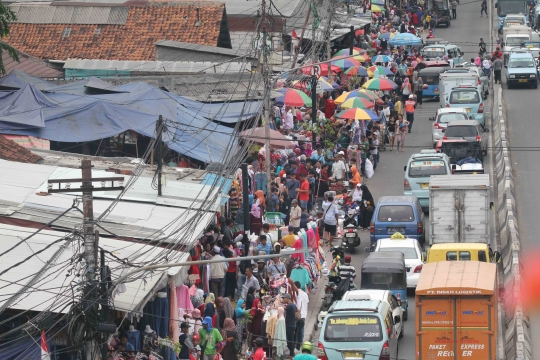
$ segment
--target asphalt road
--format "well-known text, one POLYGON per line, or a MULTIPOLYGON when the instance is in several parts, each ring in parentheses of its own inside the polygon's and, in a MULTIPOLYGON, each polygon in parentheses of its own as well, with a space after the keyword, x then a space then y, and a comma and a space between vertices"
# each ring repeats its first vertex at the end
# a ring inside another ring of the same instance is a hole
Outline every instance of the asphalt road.
MULTIPOLYGON (((534 129, 538 127, 538 100, 540 95, 539 90, 527 88, 508 89, 505 80, 505 74, 503 69, 503 102, 505 106, 510 138, 510 157, 513 168, 516 200, 518 216, 518 226, 522 252, 526 253, 539 248, 539 241, 537 235, 540 231, 540 223, 538 219, 538 205, 540 201, 540 192, 536 191, 540 177, 540 169, 537 157, 540 153, 538 148, 534 149, 538 141, 537 134, 534 129), (533 147, 527 149, 524 147, 533 147)), ((540 315, 531 313, 530 320, 531 334, 540 334, 540 315)), ((540 342, 532 341, 532 355, 534 359, 540 358, 540 342)))
MULTIPOLYGON (((407 137, 405 152, 389 151, 388 145, 386 151, 381 151, 380 162, 373 177, 365 181, 376 201, 380 196, 389 195, 403 195, 404 168, 410 155, 426 148, 431 148, 431 128, 432 124, 429 120, 429 116, 434 116, 439 105, 438 101, 424 101, 423 106, 417 108, 412 131, 407 137)), ((460 46, 465 55, 465 59, 469 59, 477 54, 479 40, 482 36, 487 42, 489 37, 488 18, 480 18, 480 2, 474 2, 466 4, 458 6, 457 20, 453 20, 450 28, 437 28, 435 36, 460 46)), ((408 291, 409 303, 409 319, 405 323, 405 337, 399 341, 399 360, 416 360, 415 341, 415 310, 414 291, 408 291)), ((363 259, 368 255, 361 250, 352 255, 353 265, 359 270, 363 259)), ((361 232, 362 249, 369 244, 369 233, 361 232)), ((532 114, 528 114, 531 121, 535 121, 532 114)), ((523 155, 533 156, 532 152, 523 155)), ((537 196, 540 201, 540 191, 537 196)), ((540 179, 540 168, 538 168, 539 175, 540 179)), ((529 181, 534 181, 531 176, 529 181)), ((536 226, 540 227, 540 221, 536 226)), ((533 96, 531 91, 529 96, 533 96)), ((512 90, 518 92, 521 90, 512 90)), ((535 132, 529 132, 531 135, 535 132)))

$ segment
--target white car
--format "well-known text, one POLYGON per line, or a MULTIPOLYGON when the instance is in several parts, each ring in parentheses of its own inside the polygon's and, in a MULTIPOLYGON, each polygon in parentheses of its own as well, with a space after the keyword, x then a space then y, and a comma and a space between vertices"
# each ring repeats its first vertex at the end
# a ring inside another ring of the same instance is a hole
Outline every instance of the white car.
POLYGON ((402 252, 404 254, 407 273, 407 288, 416 288, 424 262, 423 256, 420 245, 416 239, 396 237, 394 238, 387 238, 378 240, 375 245, 374 250, 375 252, 380 251, 402 252))
POLYGON ((400 305, 397 299, 390 290, 352 290, 346 292, 342 298, 342 300, 378 300, 387 302, 392 310, 392 315, 395 319, 396 314, 400 319, 404 320, 394 325, 394 327, 396 334, 400 334, 398 338, 403 338, 404 332, 403 321, 406 321, 403 317, 403 309, 400 305))

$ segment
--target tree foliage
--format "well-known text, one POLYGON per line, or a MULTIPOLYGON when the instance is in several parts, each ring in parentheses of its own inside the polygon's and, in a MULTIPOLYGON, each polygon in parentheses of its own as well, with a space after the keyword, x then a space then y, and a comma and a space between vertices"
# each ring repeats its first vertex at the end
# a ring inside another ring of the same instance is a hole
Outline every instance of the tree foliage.
MULTIPOLYGON (((18 19, 14 11, 8 6, 0 2, 0 39, 7 37, 10 33, 10 24, 18 19)), ((5 76, 6 72, 3 61, 2 56, 3 51, 6 51, 11 58, 19 63, 19 58, 16 49, 4 42, 0 41, 0 72, 5 76)))

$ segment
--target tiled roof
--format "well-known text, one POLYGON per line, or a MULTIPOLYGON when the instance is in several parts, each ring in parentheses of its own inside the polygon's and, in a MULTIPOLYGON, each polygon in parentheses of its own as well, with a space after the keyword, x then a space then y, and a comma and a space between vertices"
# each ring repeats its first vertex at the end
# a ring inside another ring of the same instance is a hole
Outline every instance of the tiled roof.
POLYGON ((1 135, 0 136, 0 159, 18 162, 27 163, 31 163, 33 164, 44 161, 41 157, 33 153, 29 150, 25 148, 11 140, 8 139, 1 135))
POLYGON ((19 70, 33 76, 45 79, 56 79, 64 77, 63 72, 59 71, 48 66, 47 63, 42 60, 34 58, 26 54, 17 51, 19 58, 19 62, 12 59, 5 50, 2 54, 2 59, 6 72, 6 74, 10 74, 13 70, 19 70))
MULTIPOLYGON (((225 35, 219 33, 226 21, 222 22, 225 12, 223 4, 212 2, 199 4, 190 2, 149 2, 144 6, 131 6, 125 25, 91 24, 23 23, 14 22, 10 26, 10 36, 3 40, 16 48, 33 56, 44 59, 64 60, 70 58, 121 60, 155 60, 155 42, 162 40, 171 40, 210 46, 217 46, 219 41, 225 35)), ((21 10, 32 11, 32 5, 20 5, 21 10)), ((229 37, 227 28, 225 38, 229 37)))

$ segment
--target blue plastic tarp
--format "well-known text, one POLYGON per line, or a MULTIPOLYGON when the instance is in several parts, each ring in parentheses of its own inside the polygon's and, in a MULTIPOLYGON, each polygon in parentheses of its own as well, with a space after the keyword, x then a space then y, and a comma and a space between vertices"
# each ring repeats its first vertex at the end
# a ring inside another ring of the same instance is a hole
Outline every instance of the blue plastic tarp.
MULTIPOLYGON (((228 194, 232 186, 232 179, 223 177, 216 174, 208 173, 205 177, 201 182, 202 185, 219 186, 221 189, 221 194, 228 194)), ((229 197, 222 197, 221 202, 220 200, 220 205, 223 206, 227 203, 229 197)))
POLYGON ((86 86, 81 82, 64 92, 67 86, 51 88, 44 94, 31 84, 26 84, 22 89, 0 92, 0 133, 19 135, 28 135, 55 141, 72 142, 80 142, 91 141, 114 136, 130 129, 147 136, 154 137, 156 124, 159 114, 164 118, 167 130, 163 135, 163 140, 169 148, 179 153, 204 162, 218 161, 223 160, 236 149, 236 139, 233 135, 234 130, 218 124, 181 104, 177 96, 144 83, 135 83, 114 87, 114 91, 125 91, 125 92, 91 95, 71 94, 71 90, 86 86))
POLYGON ((5 344, 0 345, 0 352, 2 360, 15 360, 19 359, 36 360, 42 360, 41 348, 39 344, 40 344, 41 338, 21 338, 21 339, 5 344))

